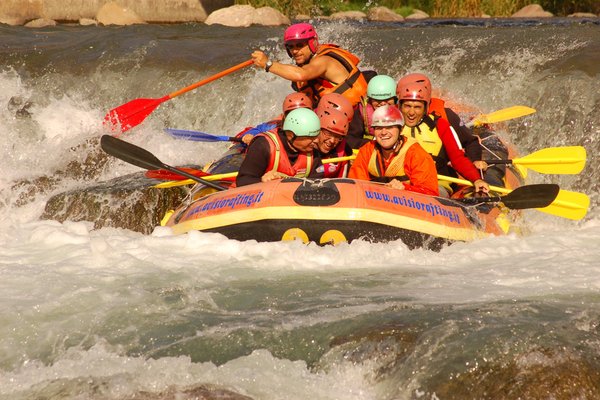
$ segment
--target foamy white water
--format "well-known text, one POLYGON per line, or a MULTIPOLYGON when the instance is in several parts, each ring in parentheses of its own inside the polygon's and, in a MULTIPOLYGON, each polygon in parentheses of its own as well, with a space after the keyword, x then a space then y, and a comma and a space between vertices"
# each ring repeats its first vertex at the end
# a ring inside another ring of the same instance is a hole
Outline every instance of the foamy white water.
MULTIPOLYGON (((524 233, 447 246, 440 252, 407 249, 402 243, 374 244, 363 242, 325 247, 295 243, 236 242, 217 234, 198 233, 175 236, 166 228, 157 228, 151 236, 109 227, 95 230, 90 222, 43 221, 39 219, 49 196, 139 170, 115 159, 92 182, 58 175, 71 162, 83 160, 94 148, 77 146, 102 134, 101 121, 106 111, 118 103, 142 96, 161 96, 198 78, 198 71, 185 70, 185 76, 170 77, 167 67, 160 87, 148 89, 146 75, 154 76, 152 52, 136 61, 138 69, 130 70, 127 57, 109 50, 112 61, 88 72, 72 71, 66 66, 31 65, 29 73, 17 70, 13 52, 0 67, 0 105, 17 96, 32 101, 31 118, 19 118, 7 107, 0 107, 0 119, 5 130, 0 140, 0 207, 0 398, 128 398, 142 392, 158 394, 210 383, 256 399, 354 399, 433 398, 437 382, 478 365, 535 348, 583 348, 587 354, 598 354, 600 263, 600 220, 597 187, 598 116, 593 111, 598 99, 598 70, 588 71, 588 59, 570 69, 560 61, 593 46, 585 26, 580 33, 554 32, 561 46, 539 48, 536 40, 523 40, 518 49, 501 43, 507 28, 461 30, 423 27, 427 36, 447 35, 431 49, 406 48, 415 59, 409 67, 428 72, 460 98, 468 95, 489 110, 519 103, 536 107, 536 115, 507 125, 507 135, 525 153, 549 146, 584 145, 591 159, 583 173, 576 176, 547 176, 531 173, 531 182, 558 182, 563 189, 587 192, 593 201, 587 218, 577 223, 528 209, 520 220, 524 233), (402 353, 386 340, 343 341, 352 335, 383 330, 385 326, 404 327, 419 339, 399 365, 389 360, 402 353), (28 192, 29 186, 16 183, 43 177, 60 179, 50 191, 28 192), (498 53, 462 72, 461 66, 483 56, 493 42, 498 53), (557 109, 554 93, 566 93, 570 108, 557 109), (463 50, 451 36, 471 35, 463 50), (437 68, 441 57, 452 69, 437 68), (113 91, 127 100, 116 99, 105 93, 113 91)), ((231 133, 271 116, 288 89, 287 84, 261 71, 248 69, 234 79, 215 82, 202 91, 217 107, 209 110, 201 93, 165 105, 126 137, 170 164, 205 163, 220 156, 226 144, 177 141, 160 132, 166 127, 204 130, 213 134, 231 133), (246 91, 249 101, 239 100, 246 91)), ((389 73, 377 50, 352 38, 360 32, 369 44, 405 35, 408 44, 422 34, 392 26, 376 30, 334 24, 323 26, 324 35, 347 46, 356 45, 367 65, 389 73)), ((157 39, 154 31, 123 31, 143 42, 157 39)), ((236 60, 245 58, 248 38, 238 38, 236 60)), ((399 73, 405 71, 404 52, 394 52, 399 73)), ((171 27, 171 35, 193 35, 187 27, 171 27)), ((177 42, 159 43, 157 49, 178 51, 177 42)), ((279 46, 274 30, 267 48, 279 46)), ((74 46, 69 56, 76 58, 82 49, 74 46)), ((96 27, 99 37, 113 32, 96 27)), ((249 38, 266 35, 249 29, 249 38)), ((199 48, 200 54, 208 58, 211 52, 199 48)), ((11 35, 29 33, 15 28, 11 35)), ((26 64, 37 62, 23 55, 26 64)), ((52 56, 53 48, 42 50, 52 56)))

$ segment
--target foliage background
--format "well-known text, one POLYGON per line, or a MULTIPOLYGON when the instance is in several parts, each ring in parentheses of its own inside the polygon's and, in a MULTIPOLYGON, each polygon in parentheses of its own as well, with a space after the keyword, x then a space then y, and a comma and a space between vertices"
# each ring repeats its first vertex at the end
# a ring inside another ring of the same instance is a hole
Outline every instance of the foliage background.
POLYGON ((385 6, 404 16, 411 14, 413 9, 419 9, 434 17, 477 17, 485 14, 495 17, 508 17, 523 7, 533 3, 540 4, 544 10, 551 12, 556 16, 565 16, 577 12, 588 12, 600 15, 600 0, 538 0, 534 2, 530 0, 379 0, 375 1, 367 0, 236 0, 236 4, 249 4, 255 7, 269 6, 279 10, 283 13, 292 18, 300 14, 314 16, 329 15, 334 12, 355 10, 366 11, 371 7, 380 6, 385 6))

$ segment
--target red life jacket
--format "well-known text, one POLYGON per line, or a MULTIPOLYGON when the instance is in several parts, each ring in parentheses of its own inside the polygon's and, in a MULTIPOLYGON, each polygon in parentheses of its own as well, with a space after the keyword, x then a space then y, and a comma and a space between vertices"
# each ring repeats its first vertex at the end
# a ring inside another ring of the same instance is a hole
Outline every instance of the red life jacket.
POLYGON ((308 177, 313 165, 313 153, 299 153, 296 162, 292 165, 284 146, 277 132, 268 131, 258 135, 256 135, 266 137, 270 147, 270 154, 269 165, 265 173, 271 171, 276 171, 282 174, 292 177, 308 177))
MULTIPOLYGON (((328 163, 323 162, 324 174, 324 178, 341 178, 346 176, 348 168, 347 167, 349 164, 348 160, 343 161, 328 163)), ((345 150, 346 148, 346 141, 342 140, 334 150, 330 153, 322 160, 324 161, 330 158, 335 158, 348 156, 345 150)))

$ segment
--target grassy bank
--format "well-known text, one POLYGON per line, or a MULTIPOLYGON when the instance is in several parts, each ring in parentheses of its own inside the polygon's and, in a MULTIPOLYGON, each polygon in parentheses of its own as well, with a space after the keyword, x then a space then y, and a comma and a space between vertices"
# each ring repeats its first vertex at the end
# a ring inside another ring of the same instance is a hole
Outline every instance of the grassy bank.
MULTIPOLYGON (((380 6, 385 6, 404 16, 411 14, 413 9, 419 9, 434 17, 476 17, 485 14, 495 17, 508 17, 526 5, 532 4, 533 0, 381 0, 377 1, 361 0, 236 0, 236 4, 249 4, 255 7, 269 6, 279 10, 283 13, 292 18, 300 14, 315 16, 329 15, 335 12, 357 10, 365 12, 371 7, 380 6)), ((541 5, 546 10, 557 16, 565 16, 577 12, 588 12, 600 15, 600 0, 538 0, 534 2, 541 5)))

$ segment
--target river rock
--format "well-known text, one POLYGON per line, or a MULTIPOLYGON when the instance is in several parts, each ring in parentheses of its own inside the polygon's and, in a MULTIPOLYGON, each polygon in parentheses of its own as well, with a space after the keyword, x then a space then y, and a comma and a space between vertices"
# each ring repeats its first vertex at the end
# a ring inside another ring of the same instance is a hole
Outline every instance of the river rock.
POLYGON ((151 187, 160 181, 145 178, 144 171, 120 177, 78 190, 60 193, 51 197, 47 202, 41 219, 49 219, 61 222, 68 221, 86 221, 93 222, 95 229, 106 227, 122 228, 146 234, 151 233, 160 222, 166 212, 180 204, 186 194, 186 190, 181 187, 158 189, 151 187))
POLYGON ((405 20, 402 16, 396 13, 392 10, 386 7, 382 6, 377 6, 379 7, 374 7, 368 10, 367 19, 371 21, 392 22, 397 21, 399 22, 405 20))
POLYGON ((277 10, 273 8, 269 7, 262 7, 255 10, 253 17, 253 24, 260 25, 271 26, 288 25, 291 23, 290 19, 277 10))
POLYGON ((62 22, 76 22, 83 18, 95 18, 101 8, 108 4, 113 3, 134 13, 140 20, 150 22, 203 22, 208 14, 220 8, 232 5, 235 0, 164 0, 158 1, 150 0, 17 0, 1 0, 0 5, 0 22, 15 25, 20 25, 28 21, 41 18, 51 19, 62 22))
POLYGON ((207 25, 218 24, 234 27, 247 27, 251 25, 262 25, 269 26, 286 25, 290 24, 290 20, 280 12, 270 7, 264 7, 257 9, 249 5, 235 5, 233 6, 220 9, 211 13, 205 21, 207 25))
POLYGON ((115 2, 110 2, 101 7, 96 16, 96 20, 101 24, 106 25, 129 25, 146 23, 135 12, 125 7, 120 6, 115 2))
POLYGON ((343 12, 338 12, 330 14, 330 18, 334 20, 348 19, 357 20, 363 20, 367 18, 367 16, 364 12, 358 11, 341 11, 343 12))
POLYGON ((98 25, 98 21, 94 20, 96 19, 86 18, 82 18, 78 21, 80 25, 85 26, 98 25))
POLYGON ((592 13, 578 12, 576 13, 575 13, 568 15, 568 17, 579 18, 597 18, 598 16, 592 13))
POLYGON ((415 9, 414 8, 412 14, 409 15, 405 18, 408 19, 423 19, 430 18, 430 16, 428 14, 421 10, 415 9))
POLYGON ((24 26, 26 27, 33 28, 40 28, 50 26, 56 26, 57 24, 55 20, 44 18, 38 18, 40 19, 35 19, 26 23, 24 26))
POLYGON ((544 10, 540 5, 536 4, 533 4, 526 6, 521 9, 512 15, 511 17, 516 18, 539 18, 552 17, 553 14, 544 10))

